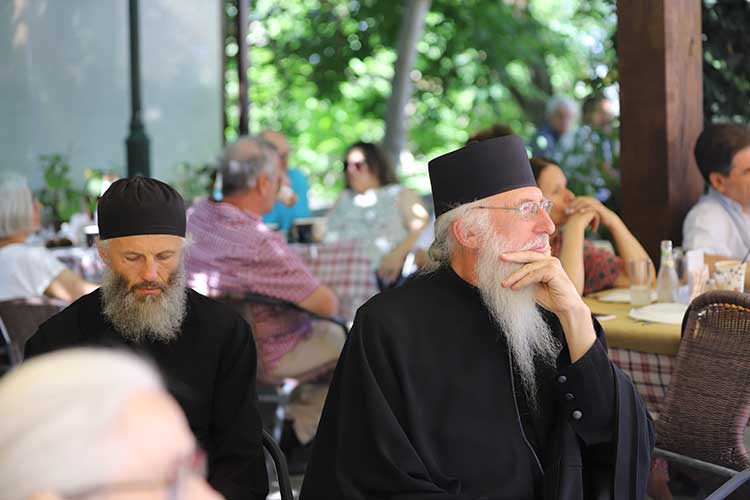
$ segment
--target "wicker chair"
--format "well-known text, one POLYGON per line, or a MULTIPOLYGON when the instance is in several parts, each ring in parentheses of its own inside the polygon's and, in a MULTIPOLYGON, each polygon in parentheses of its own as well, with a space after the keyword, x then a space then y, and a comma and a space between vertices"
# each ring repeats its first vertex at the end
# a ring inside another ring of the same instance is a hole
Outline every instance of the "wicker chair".
POLYGON ((750 414, 750 296, 730 291, 712 291, 704 294, 695 299, 688 309, 683 322, 681 343, 663 411, 656 422, 657 446, 656 456, 709 473, 734 478, 709 498, 723 498, 732 491, 726 491, 738 487, 750 477, 750 456, 744 445, 743 436, 750 414))
POLYGON ((36 331, 40 324, 59 312, 68 305, 64 301, 42 297, 14 299, 0 302, 0 316, 8 332, 16 357, 22 359, 26 342, 36 331))

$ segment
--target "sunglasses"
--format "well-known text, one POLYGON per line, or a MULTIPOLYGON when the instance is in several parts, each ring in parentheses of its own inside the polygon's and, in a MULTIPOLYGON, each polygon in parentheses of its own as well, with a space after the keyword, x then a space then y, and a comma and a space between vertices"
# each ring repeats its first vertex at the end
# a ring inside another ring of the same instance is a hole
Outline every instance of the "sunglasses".
POLYGON ((356 170, 360 171, 365 167, 366 163, 365 161, 360 161, 352 162, 344 161, 343 164, 343 169, 345 172, 348 168, 350 166, 354 167, 356 170))

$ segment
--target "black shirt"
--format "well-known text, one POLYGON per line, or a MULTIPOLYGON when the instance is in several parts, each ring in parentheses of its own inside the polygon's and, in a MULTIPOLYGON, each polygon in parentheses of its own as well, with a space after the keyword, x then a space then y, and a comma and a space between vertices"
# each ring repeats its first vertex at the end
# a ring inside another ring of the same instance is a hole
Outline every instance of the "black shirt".
POLYGON ((124 339, 102 315, 100 290, 96 290, 78 300, 40 326, 37 332, 27 343, 25 353, 28 357, 67 347, 89 345, 126 346, 153 359, 163 372, 170 391, 180 404, 199 443, 208 454, 209 466, 209 483, 228 499, 261 499, 266 497, 268 489, 261 434, 262 426, 256 405, 255 381, 256 369, 256 352, 249 326, 234 310, 188 289, 186 316, 178 338, 169 343, 146 340, 137 344, 124 339))
MULTIPOLYGON (((374 499, 422 500, 571 498, 591 498, 587 491, 606 492, 616 473, 642 495, 649 464, 632 450, 649 456, 654 433, 644 407, 633 388, 608 360, 602 330, 596 325, 598 339, 584 356, 571 365, 563 332, 555 316, 545 311, 543 315, 564 347, 555 366, 537 370, 539 412, 532 412, 513 373, 504 338, 483 303, 477 289, 446 268, 375 297, 360 308, 336 370, 322 416, 301 494, 301 500, 374 499), (628 411, 617 415, 619 387, 627 389, 638 413, 634 419, 628 411), (638 435, 621 446, 615 441, 621 428, 638 435), (587 472, 603 479, 597 483, 588 483, 587 472)), ((624 498, 641 498, 624 490, 624 498)))

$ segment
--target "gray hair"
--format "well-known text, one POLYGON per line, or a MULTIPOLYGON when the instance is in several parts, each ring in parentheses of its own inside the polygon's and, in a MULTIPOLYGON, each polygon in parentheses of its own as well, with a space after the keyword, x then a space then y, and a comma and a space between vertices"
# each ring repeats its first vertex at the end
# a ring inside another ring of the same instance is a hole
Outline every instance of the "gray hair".
POLYGON ((0 479, 3 500, 23 500, 38 492, 71 492, 114 480, 127 459, 127 443, 114 430, 128 400, 139 392, 164 390, 163 382, 153 366, 132 354, 111 349, 77 348, 51 353, 29 360, 0 380, 0 479))
POLYGON ((223 196, 227 196, 254 188, 260 175, 265 175, 274 180, 277 174, 276 169, 278 162, 278 151, 269 141, 257 136, 244 136, 226 147, 221 159, 221 164, 217 176, 217 184, 221 185, 220 189, 223 196))
POLYGON ((568 97, 562 96, 555 96, 547 101, 545 109, 545 116, 548 118, 552 116, 558 109, 563 108, 570 112, 575 116, 578 116, 578 106, 575 101, 568 97))
POLYGON ((460 244, 453 233, 453 226, 455 222, 461 220, 464 232, 481 226, 487 217, 486 211, 476 210, 471 210, 480 203, 478 202, 472 202, 457 206, 451 210, 440 215, 435 222, 435 235, 434 240, 428 251, 428 261, 423 268, 422 272, 429 273, 436 271, 442 267, 448 265, 452 256, 460 244))
POLYGON ((0 238, 9 237, 19 233, 30 232, 34 231, 34 201, 32 193, 26 181, 22 176, 15 174, 3 174, 0 178, 0 238))

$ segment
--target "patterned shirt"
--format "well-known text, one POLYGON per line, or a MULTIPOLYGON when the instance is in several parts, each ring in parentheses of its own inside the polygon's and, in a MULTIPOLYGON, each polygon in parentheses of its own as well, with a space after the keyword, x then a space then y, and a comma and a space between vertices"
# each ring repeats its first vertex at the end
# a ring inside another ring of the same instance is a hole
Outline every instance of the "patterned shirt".
MULTIPOLYGON (((583 295, 587 295, 607 288, 611 288, 624 269, 622 259, 606 249, 596 247, 592 241, 584 240, 583 256, 584 262, 584 288, 583 295)), ((557 234, 551 238, 552 255, 559 258, 562 246, 562 234, 557 234)))
MULTIPOLYGON (((320 285, 296 253, 290 249, 282 237, 267 228, 258 215, 243 211, 229 204, 203 200, 194 205, 188 212, 187 230, 191 243, 187 248, 185 264, 189 285, 200 293, 243 292, 248 291, 273 297, 298 304, 311 295, 320 285)), ((270 372, 282 357, 310 335, 311 327, 309 317, 304 313, 255 304, 252 308, 253 330, 264 374, 270 372)))

